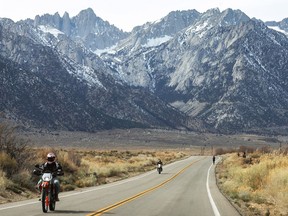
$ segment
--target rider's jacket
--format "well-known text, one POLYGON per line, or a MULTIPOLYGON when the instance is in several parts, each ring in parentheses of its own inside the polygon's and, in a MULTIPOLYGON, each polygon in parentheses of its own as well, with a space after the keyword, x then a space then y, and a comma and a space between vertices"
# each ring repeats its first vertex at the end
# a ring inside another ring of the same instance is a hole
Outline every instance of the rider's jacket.
POLYGON ((62 175, 64 174, 61 164, 57 162, 54 162, 50 163, 47 162, 43 163, 41 166, 40 164, 40 169, 44 170, 41 172, 45 173, 46 170, 46 172, 48 171, 53 172, 51 173, 57 172, 57 175, 62 175))

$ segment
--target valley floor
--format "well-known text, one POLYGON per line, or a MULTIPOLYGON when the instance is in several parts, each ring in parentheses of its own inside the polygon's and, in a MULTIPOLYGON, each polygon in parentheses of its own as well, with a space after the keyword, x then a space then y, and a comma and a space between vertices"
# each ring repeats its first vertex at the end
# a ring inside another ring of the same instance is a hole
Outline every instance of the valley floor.
POLYGON ((116 130, 102 131, 95 133, 61 131, 40 131, 21 133, 22 137, 31 141, 31 145, 41 147, 45 146, 52 147, 82 148, 101 149, 122 149, 120 150, 130 149, 173 148, 177 149, 182 148, 202 147, 211 148, 238 148, 241 146, 248 146, 256 148, 267 146, 274 148, 278 148, 280 144, 278 141, 285 138, 280 138, 280 139, 256 135, 244 134, 231 135, 213 134, 171 130, 145 129, 116 130))

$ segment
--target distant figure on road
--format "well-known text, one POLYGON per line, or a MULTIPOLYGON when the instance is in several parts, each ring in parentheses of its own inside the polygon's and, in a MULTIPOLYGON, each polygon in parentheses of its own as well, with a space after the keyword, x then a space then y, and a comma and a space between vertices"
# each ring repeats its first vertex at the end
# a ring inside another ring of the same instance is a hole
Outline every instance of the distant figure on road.
POLYGON ((214 164, 215 164, 215 160, 216 158, 214 154, 212 159, 213 163, 214 164))
POLYGON ((161 160, 162 159, 159 159, 157 163, 157 170, 159 174, 163 171, 163 166, 162 168, 163 164, 161 160))

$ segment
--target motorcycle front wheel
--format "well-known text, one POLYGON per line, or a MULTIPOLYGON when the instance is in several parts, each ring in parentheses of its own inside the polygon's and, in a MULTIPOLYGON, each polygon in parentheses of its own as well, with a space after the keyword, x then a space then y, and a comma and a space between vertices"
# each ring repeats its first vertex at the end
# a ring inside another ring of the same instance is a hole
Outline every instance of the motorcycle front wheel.
POLYGON ((49 198, 48 193, 43 187, 42 192, 41 200, 42 204, 42 211, 45 213, 47 213, 49 206, 49 198))
POLYGON ((49 194, 51 194, 50 199, 49 207, 50 211, 54 211, 56 206, 55 198, 55 194, 52 195, 52 193, 49 194))

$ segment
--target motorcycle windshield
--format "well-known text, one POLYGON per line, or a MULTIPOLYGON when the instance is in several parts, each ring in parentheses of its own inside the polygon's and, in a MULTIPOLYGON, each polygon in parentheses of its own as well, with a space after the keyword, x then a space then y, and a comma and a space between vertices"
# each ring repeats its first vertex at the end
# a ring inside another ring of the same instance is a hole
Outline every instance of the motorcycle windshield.
POLYGON ((49 181, 53 178, 51 173, 44 173, 42 176, 42 180, 45 181, 49 181))

